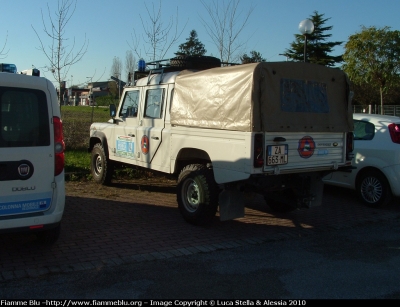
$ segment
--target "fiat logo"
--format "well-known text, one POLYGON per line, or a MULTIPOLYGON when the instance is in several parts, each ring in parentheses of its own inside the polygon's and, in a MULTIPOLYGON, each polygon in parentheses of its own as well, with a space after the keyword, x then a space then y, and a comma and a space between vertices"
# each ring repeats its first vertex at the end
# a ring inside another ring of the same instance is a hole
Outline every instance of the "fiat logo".
POLYGON ((21 177, 24 177, 29 175, 30 171, 30 166, 27 164, 20 164, 18 167, 18 172, 21 177))

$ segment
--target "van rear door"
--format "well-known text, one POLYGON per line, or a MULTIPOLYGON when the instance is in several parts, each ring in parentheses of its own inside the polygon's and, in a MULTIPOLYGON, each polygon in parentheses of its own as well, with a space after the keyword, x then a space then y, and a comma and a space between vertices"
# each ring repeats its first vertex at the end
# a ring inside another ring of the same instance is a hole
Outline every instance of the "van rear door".
POLYGON ((54 132, 52 128, 52 119, 50 102, 47 93, 41 90, 8 86, 0 86, 0 93, 0 219, 15 215, 26 215, 38 214, 49 209, 52 204, 54 181, 55 156, 54 151, 54 132))

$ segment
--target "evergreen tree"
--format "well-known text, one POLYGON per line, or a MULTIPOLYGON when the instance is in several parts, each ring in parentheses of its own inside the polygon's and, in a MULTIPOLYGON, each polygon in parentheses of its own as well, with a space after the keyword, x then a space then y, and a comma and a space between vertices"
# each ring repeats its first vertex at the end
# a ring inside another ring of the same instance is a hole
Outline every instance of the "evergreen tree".
POLYGON ((244 55, 240 57, 242 64, 253 63, 263 62, 266 61, 259 52, 252 50, 254 51, 250 51, 250 56, 249 56, 245 53, 244 55))
MULTIPOLYGON (((339 46, 344 42, 325 42, 332 35, 325 32, 332 30, 333 26, 324 26, 325 24, 330 18, 323 18, 324 14, 320 14, 316 11, 312 14, 310 19, 314 25, 314 32, 307 35, 307 50, 306 50, 308 62, 328 66, 332 66, 343 61, 342 55, 336 56, 331 56, 330 54, 335 46, 339 46)), ((289 59, 296 61, 304 61, 304 49, 305 37, 301 34, 295 34, 295 41, 291 43, 291 49, 286 49, 284 55, 289 59)))
POLYGON ((202 43, 198 40, 197 36, 197 32, 193 29, 190 33, 190 37, 186 39, 186 42, 179 45, 179 50, 174 54, 178 56, 183 55, 202 56, 203 55, 207 52, 202 43))

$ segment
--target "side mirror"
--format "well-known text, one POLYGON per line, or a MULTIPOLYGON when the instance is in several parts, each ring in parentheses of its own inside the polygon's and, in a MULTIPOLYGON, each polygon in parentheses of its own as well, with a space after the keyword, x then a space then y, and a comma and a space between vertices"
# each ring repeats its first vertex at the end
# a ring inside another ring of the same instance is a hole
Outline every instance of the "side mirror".
POLYGON ((115 104, 110 104, 109 108, 110 112, 110 117, 113 118, 116 116, 116 108, 115 104))

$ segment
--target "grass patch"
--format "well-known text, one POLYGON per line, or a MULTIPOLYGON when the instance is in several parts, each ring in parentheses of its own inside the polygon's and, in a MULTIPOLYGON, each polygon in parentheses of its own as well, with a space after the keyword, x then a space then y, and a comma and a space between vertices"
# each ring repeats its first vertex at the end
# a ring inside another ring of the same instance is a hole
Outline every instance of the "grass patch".
POLYGON ((84 149, 72 149, 65 151, 65 169, 66 179, 73 181, 85 179, 91 179, 90 166, 90 154, 84 149))
MULTIPOLYGON (((65 151, 65 176, 66 180, 73 181, 77 181, 92 180, 91 169, 90 171, 91 154, 85 149, 73 149, 65 151)), ((145 169, 137 168, 133 166, 121 165, 115 168, 113 176, 114 178, 123 179, 133 179, 159 177, 160 175, 145 169)))

